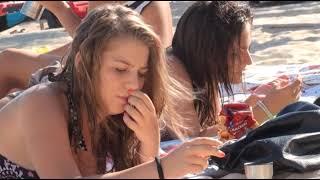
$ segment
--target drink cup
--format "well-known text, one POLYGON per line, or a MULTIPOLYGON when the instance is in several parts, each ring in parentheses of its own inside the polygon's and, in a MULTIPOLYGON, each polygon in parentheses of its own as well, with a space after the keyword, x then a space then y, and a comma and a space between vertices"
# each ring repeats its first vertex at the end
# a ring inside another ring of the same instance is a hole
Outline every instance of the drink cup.
POLYGON ((25 2, 22 7, 20 11, 20 13, 21 13, 35 20, 39 21, 45 8, 42 5, 35 1, 25 1, 25 2))
POLYGON ((247 179, 272 179, 273 175, 273 162, 257 164, 258 163, 253 163, 249 162, 244 164, 245 174, 247 179))

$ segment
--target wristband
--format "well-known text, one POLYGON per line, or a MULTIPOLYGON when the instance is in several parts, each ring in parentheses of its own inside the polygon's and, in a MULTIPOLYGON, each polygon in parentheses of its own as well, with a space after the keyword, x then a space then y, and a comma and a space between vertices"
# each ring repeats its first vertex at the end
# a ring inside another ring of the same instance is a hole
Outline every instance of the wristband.
POLYGON ((269 119, 273 119, 274 116, 272 114, 269 110, 261 100, 258 100, 257 103, 258 106, 262 109, 269 119))
POLYGON ((157 167, 157 169, 159 177, 159 179, 164 179, 164 175, 162 167, 160 160, 161 159, 157 156, 156 155, 155 160, 157 167))

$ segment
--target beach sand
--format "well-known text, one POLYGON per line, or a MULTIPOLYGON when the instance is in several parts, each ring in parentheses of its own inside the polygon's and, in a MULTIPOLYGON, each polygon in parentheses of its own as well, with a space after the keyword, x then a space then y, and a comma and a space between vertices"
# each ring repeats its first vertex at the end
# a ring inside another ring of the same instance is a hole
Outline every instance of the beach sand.
POLYGON ((251 51, 254 60, 257 65, 297 64, 310 63, 320 63, 320 2, 303 2, 305 3, 290 4, 288 5, 259 8, 254 8, 254 30, 252 36, 252 47, 251 51))
MULTIPOLYGON (((269 65, 290 64, 319 63, 320 51, 320 2, 301 2, 293 4, 264 7, 257 7, 253 8, 254 16, 254 23, 252 37, 251 53, 254 61, 254 65, 269 65)), ((40 26, 37 21, 24 23, 0 33, 0 52, 7 48, 16 48, 29 49, 35 52, 39 52, 53 49, 71 41, 71 39, 67 34, 63 28, 44 30, 40 30, 40 26), (9 33, 15 30, 19 30, 25 28, 25 33, 13 34, 9 33)), ((189 1, 171 1, 174 27, 176 25, 180 17, 187 7, 193 3, 189 1)))

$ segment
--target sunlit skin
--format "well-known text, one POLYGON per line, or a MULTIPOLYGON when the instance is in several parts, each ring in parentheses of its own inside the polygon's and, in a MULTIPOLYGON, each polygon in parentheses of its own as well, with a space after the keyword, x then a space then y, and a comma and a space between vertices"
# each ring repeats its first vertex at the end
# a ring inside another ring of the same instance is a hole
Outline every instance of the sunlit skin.
MULTIPOLYGON (((273 114, 277 114, 280 110, 288 104, 296 101, 300 96, 301 83, 301 79, 297 78, 293 83, 289 84, 288 80, 284 79, 280 79, 270 82, 270 88, 263 87, 259 88, 250 96, 244 101, 254 107, 258 100, 263 100, 266 105, 273 114), (272 103, 276 101, 278 103, 272 103)), ((242 83, 243 73, 247 65, 251 65, 252 61, 249 50, 251 43, 251 24, 246 23, 241 34, 240 39, 240 46, 237 40, 234 45, 235 61, 234 66, 230 63, 230 70, 229 74, 231 78, 231 82, 235 84, 242 83)), ((264 112, 258 107, 253 109, 255 117, 261 122, 266 121, 266 116, 264 112)), ((231 56, 233 52, 231 50, 229 53, 229 62, 232 62, 231 56)))
POLYGON ((155 108, 149 96, 145 93, 141 91, 144 85, 146 76, 148 76, 149 52, 149 47, 142 41, 128 35, 120 35, 110 40, 101 56, 102 60, 102 64, 100 74, 100 84, 99 88, 100 96, 100 102, 102 109, 102 116, 109 116, 123 113, 123 120, 127 127, 133 131, 141 143, 140 153, 142 161, 147 161, 159 153, 160 145, 157 139, 160 139, 158 121, 155 108))
POLYGON ((229 53, 229 62, 230 62, 234 61, 230 58, 236 58, 235 60, 234 67, 231 62, 230 64, 232 68, 230 70, 232 71, 228 74, 231 74, 231 78, 232 82, 233 83, 237 84, 242 82, 242 75, 247 65, 251 65, 252 64, 252 60, 250 54, 249 49, 251 42, 251 25, 248 23, 246 23, 243 28, 243 30, 240 36, 240 46, 237 40, 234 44, 234 52, 231 50, 229 53))
POLYGON ((145 80, 145 76, 148 71, 148 63, 149 51, 147 46, 142 42, 129 36, 123 36, 112 39, 107 45, 102 55, 102 65, 100 73, 100 85, 101 99, 103 107, 106 111, 104 113, 109 115, 113 115, 123 113, 126 104, 128 104, 129 92, 137 91, 142 89, 145 80))

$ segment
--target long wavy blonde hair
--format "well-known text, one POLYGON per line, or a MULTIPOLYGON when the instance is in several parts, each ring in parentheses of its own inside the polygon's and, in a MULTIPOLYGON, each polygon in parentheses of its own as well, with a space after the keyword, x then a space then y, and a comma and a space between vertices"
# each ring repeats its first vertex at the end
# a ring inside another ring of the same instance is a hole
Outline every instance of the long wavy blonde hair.
MULTIPOLYGON (((92 10, 80 25, 76 31, 74 39, 69 53, 66 60, 66 64, 61 73, 57 75, 58 79, 63 79, 68 76, 68 72, 72 69, 72 96, 75 106, 79 109, 84 110, 89 118, 89 125, 92 142, 93 152, 97 159, 98 174, 105 173, 106 161, 106 157, 111 156, 114 162, 113 170, 119 171, 136 165, 140 163, 140 159, 138 152, 140 145, 139 140, 135 137, 134 132, 127 127, 122 120, 122 116, 118 115, 110 117, 99 117, 98 112, 101 107, 98 102, 99 96, 99 76, 100 68, 102 63, 101 58, 102 53, 105 49, 106 45, 113 38, 118 36, 127 35, 131 36, 145 43, 149 49, 149 57, 148 62, 149 70, 142 91, 146 93, 151 99, 155 107, 157 115, 159 118, 166 113, 178 118, 170 118, 175 120, 175 122, 166 123, 174 130, 176 130, 176 134, 181 137, 178 126, 181 124, 177 114, 172 109, 173 105, 170 96, 176 96, 185 97, 183 87, 168 76, 166 62, 164 57, 165 53, 159 38, 150 27, 143 22, 138 13, 128 8, 118 5, 105 5, 92 10), (75 67, 75 61, 77 53, 81 60, 75 67), (99 118, 107 118, 103 123, 96 123, 99 118), (85 106, 80 108, 80 104, 85 106), (117 118, 120 120, 111 120, 117 118)), ((77 143, 76 137, 71 137, 71 146, 77 143)), ((78 126, 82 127, 83 118, 79 117, 78 126)))

